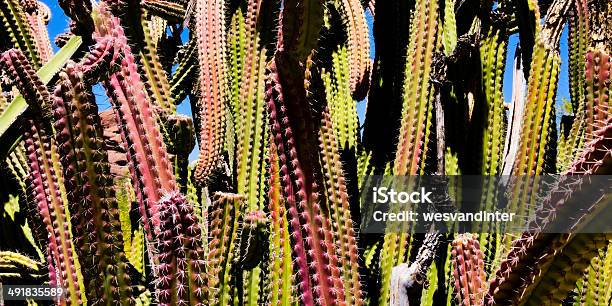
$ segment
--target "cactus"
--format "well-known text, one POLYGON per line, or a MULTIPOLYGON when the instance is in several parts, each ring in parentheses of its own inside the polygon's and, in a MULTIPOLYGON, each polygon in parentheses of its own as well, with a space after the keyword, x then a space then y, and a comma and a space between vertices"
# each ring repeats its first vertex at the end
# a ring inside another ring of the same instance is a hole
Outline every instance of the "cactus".
POLYGON ((609 189, 589 187, 611 172, 610 68, 612 3, 605 0, 430 1, 422 0, 210 0, 76 1, 0 0, 0 283, 60 286, 67 292, 56 305, 454 305, 608 305, 612 291, 609 285, 612 266, 609 232, 588 232, 602 225, 609 210, 609 189), (497 225, 489 224, 442 234, 436 226, 426 234, 407 226, 389 227, 380 235, 362 231, 374 207, 361 198, 373 176, 429 176, 433 174, 451 176, 441 181, 432 207, 467 209, 471 194, 461 175, 480 175, 484 184, 476 198, 486 211, 509 207, 528 221, 528 231, 504 233, 497 225), (63 48, 54 54, 48 35, 58 19, 58 6, 69 20, 54 41, 63 48), (513 68, 512 103, 504 102, 505 76, 513 68), (567 59, 560 39, 568 26, 567 59), (505 58, 517 35, 516 57, 505 58), (569 64, 568 89, 561 68, 566 60, 569 64), (564 104, 559 127, 554 110, 564 104), (546 185, 541 175, 560 174, 546 185), (103 110, 107 97, 111 108, 103 110))
POLYGON ((201 0, 196 3, 196 27, 198 58, 200 64, 199 75, 199 90, 202 98, 196 103, 201 128, 199 132, 200 157, 194 175, 197 181, 202 184, 204 180, 218 165, 223 143, 227 94, 224 55, 225 42, 224 11, 224 1, 207 1, 201 0))
POLYGON ((83 76, 86 74, 80 66, 69 63, 59 76, 60 80, 54 92, 55 126, 64 173, 69 209, 72 213, 71 220, 74 226, 75 244, 78 248, 79 257, 86 261, 94 261, 94 253, 98 261, 98 267, 84 271, 85 285, 92 294, 92 299, 101 298, 101 302, 120 299, 127 300, 130 282, 123 248, 117 208, 107 156, 103 150, 102 130, 95 128, 101 125, 97 110, 83 76), (103 288, 104 279, 99 277, 105 275, 107 266, 112 267, 111 274, 113 279, 110 283, 113 296, 103 296, 102 292, 94 293, 103 288))
POLYGON ((156 292, 160 305, 174 305, 203 303, 207 295, 205 283, 206 278, 205 273, 205 263, 200 230, 197 218, 193 212, 193 209, 184 196, 179 193, 170 193, 160 200, 160 236, 158 240, 158 260, 159 264, 158 268, 159 278, 156 282, 156 292))
POLYGON ((453 242, 451 251, 453 267, 453 279, 456 297, 458 304, 463 305, 480 305, 483 301, 486 288, 486 276, 484 268, 484 255, 480 248, 477 240, 468 234, 458 236, 453 242))

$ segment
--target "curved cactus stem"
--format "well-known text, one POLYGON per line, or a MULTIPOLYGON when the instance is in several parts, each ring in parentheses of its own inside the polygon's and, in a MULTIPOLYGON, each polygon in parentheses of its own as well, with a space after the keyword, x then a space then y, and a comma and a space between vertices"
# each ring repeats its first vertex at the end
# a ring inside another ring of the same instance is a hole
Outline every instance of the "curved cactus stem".
MULTIPOLYGON (((53 255, 53 263, 61 272, 58 276, 58 282, 69 291, 67 298, 73 303, 78 303, 85 299, 81 288, 82 280, 77 257, 74 253, 69 221, 67 217, 66 196, 59 164, 59 159, 55 142, 49 135, 53 131, 44 119, 42 124, 37 120, 27 119, 24 123, 24 136, 29 165, 29 171, 28 184, 34 194, 32 198, 42 218, 49 236, 49 245, 53 255)), ((3 53, 0 59, 0 69, 7 69, 14 79, 17 86, 33 109, 47 109, 50 113, 49 93, 43 82, 34 71, 20 50, 13 49, 3 53)))
MULTIPOLYGON (((576 237, 583 236, 579 239, 595 239, 595 235, 591 236, 584 234, 575 235, 565 234, 531 233, 523 233, 519 238, 512 242, 510 249, 491 281, 486 299, 486 305, 516 303, 521 299, 529 296, 533 289, 538 286, 550 264, 563 249, 576 237)), ((565 174, 566 176, 605 173, 612 162, 612 154, 609 149, 609 141, 612 137, 612 125, 609 119, 606 126, 597 132, 598 137, 589 143, 578 159, 565 174)), ((585 203, 581 202, 580 191, 581 180, 568 190, 568 186, 561 181, 558 186, 554 186, 542 207, 539 220, 544 220, 539 226, 552 226, 556 222, 554 216, 563 209, 569 209, 575 215, 577 210, 572 208, 575 202, 579 202, 580 207, 586 207, 585 203)), ((576 216, 577 223, 570 230, 575 233, 580 228, 585 226, 589 219, 576 216)), ((587 209, 580 212, 582 214, 589 214, 600 205, 599 201, 587 209)), ((585 249, 581 256, 590 254, 594 245, 587 243, 589 247, 585 249)), ((590 255, 581 259, 576 258, 576 263, 589 259, 594 255, 590 255)))
POLYGON ((46 26, 49 22, 51 11, 44 3, 35 1, 33 7, 26 10, 25 15, 30 26, 35 44, 40 57, 41 64, 46 63, 53 55, 53 53, 46 26))
POLYGON ((597 256, 598 252, 607 245, 610 238, 612 238, 612 234, 577 234, 566 245, 553 261, 547 265, 546 273, 540 276, 540 280, 535 288, 528 294, 522 296, 521 303, 524 305, 544 305, 559 304, 567 297, 567 293, 574 288, 576 282, 588 266, 593 257, 597 256))
POLYGON ((142 0, 142 5, 145 9, 153 14, 162 18, 166 20, 174 23, 182 21, 184 17, 186 12, 186 8, 184 3, 161 0, 142 0))
POLYGON ((224 23, 225 19, 224 6, 226 1, 197 0, 196 9, 196 30, 199 67, 199 87, 201 97, 196 101, 191 101, 199 113, 200 126, 199 135, 200 156, 194 174, 197 182, 203 184, 207 178, 219 164, 224 142, 227 98, 225 56, 225 49, 226 39, 224 23))
POLYGON ((348 44, 347 44, 350 74, 349 78, 350 82, 350 89, 352 96, 355 100, 362 100, 366 95, 369 87, 371 67, 369 37, 369 31, 367 24, 364 10, 359 0, 339 0, 337 3, 343 22, 346 25, 348 34, 348 44))
MULTIPOLYGON (((130 148, 130 171, 140 205, 144 225, 148 240, 152 241, 154 233, 158 233, 159 228, 158 203, 164 193, 176 191, 177 187, 169 158, 156 119, 156 114, 150 102, 145 94, 145 87, 138 72, 134 57, 131 52, 118 18, 109 13, 105 5, 101 4, 98 8, 94 20, 96 24, 96 34, 94 38, 102 41, 105 37, 114 39, 116 51, 122 54, 121 58, 117 57, 118 65, 118 71, 112 73, 104 83, 109 97, 119 120, 122 124, 122 134, 130 148)), ((84 64, 89 64, 87 59, 84 64)))

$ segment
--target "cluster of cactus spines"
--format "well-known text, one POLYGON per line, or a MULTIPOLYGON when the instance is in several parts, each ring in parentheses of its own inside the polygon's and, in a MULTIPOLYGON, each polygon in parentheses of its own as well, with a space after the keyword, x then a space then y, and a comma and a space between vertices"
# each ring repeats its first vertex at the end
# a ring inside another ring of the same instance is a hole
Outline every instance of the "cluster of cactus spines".
POLYGON ((232 300, 230 285, 231 278, 233 277, 230 271, 234 257, 237 253, 235 247, 237 239, 239 226, 239 215, 244 204, 244 200, 243 196, 227 193, 218 192, 214 194, 213 202, 210 208, 209 217, 210 228, 209 235, 207 262, 207 291, 206 300, 208 305, 229 305, 232 300))
POLYGON ((453 281, 456 298, 459 305, 482 305, 486 289, 486 278, 484 262, 484 255, 481 249, 478 240, 470 234, 461 234, 453 240, 451 253, 453 269, 453 281))
MULTIPOLYGON (((0 281, 19 279, 65 287, 68 295, 56 304, 215 305, 388 305, 392 296, 426 305, 451 304, 454 295, 460 305, 550 304, 577 303, 606 306, 610 299, 610 234, 496 233, 493 228, 481 228, 474 234, 448 235, 449 244, 438 234, 388 233, 378 236, 362 235, 358 245, 355 212, 359 188, 369 174, 421 175, 433 172, 436 154, 445 153, 437 174, 479 173, 490 177, 512 167, 514 175, 539 175, 557 171, 571 176, 608 174, 611 170, 610 63, 609 17, 612 5, 603 0, 437 1, 311 0, 168 1, 162 0, 125 1, 109 0, 93 6, 90 1, 59 1, 70 21, 69 32, 59 35, 58 46, 74 36, 84 44, 60 63, 52 54, 46 27, 50 17, 49 6, 35 0, 0 0, 0 85, 0 114, 17 104, 8 102, 20 93, 29 110, 12 123, 21 129, 23 142, 13 141, 0 169, 16 180, 7 194, 25 206, 29 229, 22 227, 44 265, 17 253, 0 251, 0 281), (502 92, 508 40, 517 30, 520 35, 520 62, 529 81, 522 118, 507 118, 512 130, 505 137, 505 109, 502 92), (563 118, 559 149, 556 153, 555 100, 560 73, 559 38, 568 20, 571 115, 563 118), (99 113, 91 87, 99 82, 106 88, 119 128, 112 132, 99 113), (465 162, 463 145, 456 147, 455 124, 467 124, 477 163, 465 162), (355 104, 370 92, 363 143, 355 104), (376 59, 370 80, 368 9, 374 21, 376 59), (411 281, 402 292, 393 291, 391 271, 408 268, 402 278, 411 281), (194 119, 176 114, 176 106, 189 96, 194 119), (201 148, 198 162, 188 165, 195 134, 201 148), (519 147, 515 158, 504 158, 503 145, 519 147), (114 139, 124 150, 111 150, 107 141, 114 139), (480 68, 481 74, 465 73, 465 67, 480 68), (187 42, 179 37, 186 28, 191 33, 187 42)), ((559 179, 549 190, 530 225, 543 229, 555 228, 569 212, 574 213, 570 231, 575 232, 602 222, 593 217, 605 207, 606 201, 581 202, 586 180, 559 179)), ((537 180, 511 181, 513 204, 530 209, 537 180)), ((481 200, 491 209, 499 196, 494 180, 489 180, 481 200)), ((448 189, 452 200, 461 201, 461 187, 448 189)))
POLYGON ((182 194, 174 192, 168 194, 161 199, 159 215, 160 219, 160 235, 158 239, 158 269, 159 277, 156 281, 156 294, 160 305, 203 305, 205 300, 208 295, 206 283, 206 263, 202 243, 201 232, 198 219, 193 212, 193 208, 182 194))
POLYGON ((83 261, 97 261, 97 267, 83 271, 85 284, 91 294, 91 303, 97 303, 101 299, 100 303, 113 300, 129 298, 130 283, 122 244, 123 240, 120 228, 119 218, 107 154, 103 149, 104 143, 98 111, 81 66, 69 63, 59 75, 60 80, 55 88, 53 103, 58 144, 63 168, 69 206, 79 258, 83 261), (110 283, 113 296, 104 296, 101 292, 106 274, 105 268, 110 266, 112 279, 110 283))
POLYGON ((194 174, 197 181, 201 184, 205 183, 205 178, 218 166, 223 148, 225 132, 227 95, 225 52, 226 39, 224 1, 218 1, 198 0, 196 4, 196 33, 199 68, 199 86, 200 98, 195 105, 200 123, 199 138, 200 154, 194 174))

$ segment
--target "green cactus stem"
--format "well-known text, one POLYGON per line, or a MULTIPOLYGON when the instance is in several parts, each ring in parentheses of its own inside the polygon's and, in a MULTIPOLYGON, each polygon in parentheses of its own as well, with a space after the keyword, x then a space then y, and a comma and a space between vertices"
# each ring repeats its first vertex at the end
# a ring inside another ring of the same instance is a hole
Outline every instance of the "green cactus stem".
POLYGON ((417 1, 413 26, 410 31, 410 43, 407 50, 407 60, 404 85, 403 105, 401 125, 395 158, 394 169, 394 175, 415 175, 418 170, 424 140, 428 106, 431 102, 430 87, 429 83, 432 66, 433 53, 437 49, 438 13, 437 1, 417 1))
POLYGON ((152 104, 159 108, 163 115, 175 114, 176 110, 176 106, 170 94, 170 85, 165 71, 162 67, 157 50, 157 46, 151 33, 152 31, 150 24, 154 23, 146 12, 141 17, 141 24, 144 36, 144 46, 140 54, 139 59, 141 64, 141 68, 145 75, 143 75, 147 90, 152 104))
POLYGON ((268 141, 265 107, 265 77, 266 49, 260 45, 259 31, 257 29, 258 21, 261 22, 260 15, 261 0, 247 1, 246 17, 243 19, 239 10, 236 14, 240 15, 235 22, 240 23, 240 19, 244 25, 237 24, 242 30, 238 29, 233 37, 237 44, 242 44, 241 50, 231 50, 235 53, 241 53, 242 60, 238 59, 232 64, 236 66, 236 78, 232 78, 232 86, 237 95, 236 104, 234 108, 234 116, 236 128, 236 162, 237 192, 246 196, 248 210, 253 211, 263 209, 264 187, 261 177, 265 172, 266 167, 265 152, 264 148, 268 141))
POLYGON ((172 76, 170 82, 170 86, 171 98, 175 103, 179 103, 183 101, 187 95, 191 87, 197 71, 197 44, 191 40, 183 47, 183 51, 177 54, 178 59, 174 60, 177 62, 177 67, 172 76))
POLYGON ((357 134, 358 120, 355 101, 351 98, 349 60, 346 46, 342 45, 339 49, 332 54, 332 71, 328 72, 323 70, 321 75, 325 88, 329 110, 335 133, 338 143, 342 149, 350 148, 355 149, 357 146, 357 134))
POLYGON ((239 215, 244 204, 244 197, 234 194, 216 192, 214 196, 213 202, 210 208, 209 217, 210 224, 207 263, 207 305, 231 305, 230 282, 232 277, 231 268, 234 258, 238 252, 235 249, 239 224, 239 215))
POLYGON ((23 9, 18 0, 3 0, 0 4, 0 27, 2 28, 2 32, 7 33, 13 46, 14 47, 24 51, 31 61, 31 65, 36 69, 40 68, 42 64, 33 31, 30 26, 28 19, 23 9))
POLYGON ((270 246, 269 252, 270 256, 268 267, 270 278, 267 289, 268 295, 267 299, 271 305, 277 305, 288 306, 293 304, 294 290, 294 278, 292 258, 291 255, 292 251, 290 243, 289 228, 284 201, 282 195, 281 181, 278 157, 275 146, 272 142, 270 149, 270 166, 269 189, 268 193, 269 199, 268 204, 270 223, 270 232, 269 236, 270 246))
POLYGON ((520 137, 519 152, 513 171, 513 175, 539 175, 543 173, 545 160, 550 139, 549 135, 555 127, 550 125, 550 118, 554 115, 553 109, 560 66, 560 56, 557 49, 564 21, 563 17, 569 8, 571 1, 563 0, 555 0, 549 10, 543 28, 538 37, 534 48, 526 102, 520 137))

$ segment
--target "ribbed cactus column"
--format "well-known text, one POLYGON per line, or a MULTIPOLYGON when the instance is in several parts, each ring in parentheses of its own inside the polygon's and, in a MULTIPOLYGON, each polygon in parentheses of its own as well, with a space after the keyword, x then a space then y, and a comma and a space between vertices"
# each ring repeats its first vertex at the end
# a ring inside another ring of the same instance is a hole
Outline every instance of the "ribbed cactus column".
POLYGON ((453 278, 456 300, 459 305, 482 305, 486 289, 486 277, 484 263, 484 255, 476 238, 469 234, 462 234, 453 240, 451 253, 453 266, 453 278))
MULTIPOLYGON (((561 292, 550 287, 551 278, 566 286, 575 284, 577 277, 583 270, 573 270, 572 266, 584 267, 584 261, 588 262, 596 254, 596 250, 602 247, 601 242, 609 239, 609 234, 568 234, 530 233, 526 232, 512 242, 507 255, 502 261, 499 268, 491 280, 486 298, 486 305, 515 303, 531 300, 534 304, 552 302, 560 297, 561 292), (568 277, 549 276, 549 273, 559 273, 568 277), (554 266, 550 264, 557 262, 554 266)), ((541 208, 539 220, 545 220, 537 226, 543 227, 555 222, 563 222, 567 223, 567 219, 557 220, 554 215, 562 209, 569 209, 578 223, 569 228, 569 232, 575 233, 582 227, 586 225, 576 213, 577 209, 571 207, 588 207, 595 210, 605 202, 585 203, 583 199, 575 198, 574 194, 578 194, 582 181, 573 181, 568 187, 567 183, 554 186, 541 208)), ((612 136, 612 120, 608 120, 605 126, 596 132, 597 137, 588 143, 577 159, 564 174, 568 177, 587 174, 594 175, 605 173, 607 167, 612 161, 612 153, 607 146, 612 136)))
MULTIPOLYGON (((497 202, 496 186, 498 182, 493 178, 486 177, 500 174, 502 164, 504 141, 505 113, 503 91, 503 78, 506 59, 506 33, 497 25, 492 23, 481 41, 480 52, 480 57, 482 73, 482 84, 484 95, 484 101, 481 105, 484 125, 482 129, 482 156, 480 160, 480 173, 485 176, 483 180, 483 193, 481 199, 482 206, 487 210, 493 210, 497 202)), ((492 263, 494 255, 493 250, 499 251, 498 243, 500 237, 490 225, 485 223, 480 229, 480 246, 484 249, 486 263, 492 263)))
POLYGON ((118 210, 107 154, 104 150, 104 143, 98 110, 84 76, 84 72, 81 66, 70 63, 59 75, 60 80, 55 90, 53 100, 56 130, 64 173, 72 223, 74 227, 75 243, 79 250, 78 254, 83 262, 97 262, 96 266, 83 272, 87 289, 92 303, 105 303, 115 300, 123 300, 129 304, 131 299, 130 279, 128 275, 127 261, 123 252, 122 233, 120 228, 118 210), (106 288, 107 279, 111 280, 106 288))
POLYGON ((237 251, 235 248, 239 223, 239 215, 242 210, 244 203, 243 197, 235 194, 223 193, 219 192, 214 194, 213 202, 209 214, 209 220, 210 224, 207 263, 207 282, 206 305, 230 305, 232 302, 232 297, 230 283, 233 277, 231 267, 237 251))
POLYGON ((29 168, 29 175, 27 181, 28 188, 32 191, 32 201, 37 208, 48 235, 48 247, 49 265, 54 265, 50 269, 50 273, 56 269, 60 272, 54 276, 55 281, 68 291, 65 298, 75 305, 83 302, 82 277, 78 268, 78 261, 75 256, 70 225, 67 215, 67 202, 62 174, 60 170, 57 146, 51 135, 53 132, 49 124, 50 114, 49 92, 20 50, 12 49, 0 54, 0 70, 7 71, 14 81, 16 86, 37 115, 44 120, 35 120, 28 118, 24 123, 24 139, 29 168))
POLYGON ((612 88, 612 78, 611 80, 612 66, 610 56, 608 51, 594 49, 590 49, 586 54, 586 107, 585 111, 586 131, 586 141, 592 139, 594 131, 605 125, 607 119, 611 118, 610 111, 612 105, 610 95, 612 88))
POLYGON ((108 12, 106 6, 101 4, 95 14, 96 32, 94 36, 102 50, 108 50, 97 55, 108 54, 106 58, 111 63, 105 63, 104 57, 89 57, 83 64, 87 66, 102 66, 112 64, 118 64, 119 70, 111 74, 104 83, 110 99, 114 106, 119 120, 122 124, 123 130, 123 136, 130 148, 130 170, 141 207, 141 213, 148 240, 152 240, 159 227, 158 204, 164 193, 175 191, 177 187, 172 168, 156 119, 156 115, 145 93, 145 88, 140 76, 128 43, 118 19, 108 12), (102 48, 106 44, 108 48, 102 48))
POLYGON ((338 0, 338 5, 343 21, 347 26, 348 38, 348 59, 351 63, 350 68, 350 89, 352 96, 355 100, 360 100, 364 98, 369 88, 370 74, 371 70, 370 51, 368 32, 369 32, 366 21, 364 9, 359 1, 355 0, 338 0))
POLYGON ((18 0, 3 0, 0 3, 0 27, 3 33, 7 34, 13 46, 25 52, 31 61, 31 65, 36 69, 40 67, 43 63, 41 59, 39 51, 37 47, 35 34, 33 33, 34 29, 31 28, 23 8, 20 4, 18 0))
POLYGON ((156 281, 156 293, 160 305, 202 305, 206 299, 207 293, 206 280, 207 276, 205 271, 206 263, 202 244, 201 231, 198 220, 191 205, 184 196, 179 193, 170 193, 162 198, 160 202, 160 235, 158 239, 158 253, 157 257, 159 262, 158 272, 160 277, 156 281))
POLYGON ((335 233, 335 248, 338 255, 341 267, 345 293, 345 299, 346 305, 363 305, 363 295, 360 282, 358 252, 357 248, 356 235, 351 217, 349 198, 341 162, 338 146, 329 112, 329 109, 325 109, 323 115, 323 122, 320 131, 320 144, 322 159, 323 170, 325 177, 324 185, 327 190, 328 204, 330 207, 330 213, 333 232, 335 233))
POLYGON ((270 244, 268 268, 270 274, 270 278, 266 289, 268 293, 267 299, 271 305, 277 305, 288 306, 294 304, 295 288, 295 277, 293 272, 292 251, 290 241, 289 225, 287 221, 287 212, 283 198, 278 157, 274 143, 270 147, 269 194, 268 206, 270 218, 270 231, 269 238, 270 244))
MULTIPOLYGON (((401 176, 418 174, 425 140, 428 114, 431 108, 431 95, 430 74, 432 70, 432 62, 434 51, 438 49, 440 43, 438 39, 438 1, 432 1, 418 0, 415 5, 414 17, 410 30, 410 41, 407 51, 405 78, 403 86, 403 103, 401 124, 392 174, 401 176)), ((390 229, 385 236, 381 256, 381 293, 378 298, 380 304, 385 305, 389 304, 389 294, 391 269, 406 260, 406 247, 408 236, 405 229, 390 229)))
POLYGON ((191 102, 196 104, 196 109, 199 113, 200 126, 199 137, 200 156, 194 175, 199 184, 203 184, 210 173, 218 166, 223 148, 226 106, 227 102, 226 84, 225 49, 226 39, 225 34, 225 1, 211 0, 197 0, 196 5, 196 34, 199 65, 199 82, 200 100, 191 102))

